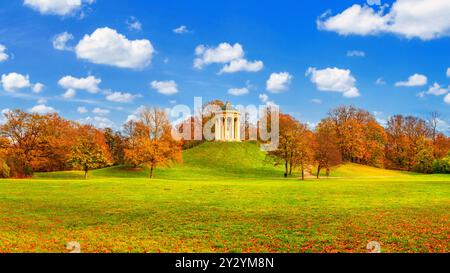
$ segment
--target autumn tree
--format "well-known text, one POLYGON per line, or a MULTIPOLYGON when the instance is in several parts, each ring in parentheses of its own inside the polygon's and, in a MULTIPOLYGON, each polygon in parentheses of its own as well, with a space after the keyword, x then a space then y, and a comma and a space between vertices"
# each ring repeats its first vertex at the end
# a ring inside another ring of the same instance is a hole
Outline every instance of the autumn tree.
POLYGON ((124 138, 120 132, 114 132, 111 128, 107 128, 103 130, 104 135, 106 144, 108 146, 113 162, 114 165, 120 165, 124 163, 124 154, 125 142, 124 138))
POLYGON ((434 155, 435 159, 441 159, 445 157, 449 154, 450 150, 450 138, 449 138, 442 133, 438 133, 434 141, 433 148, 434 155))
POLYGON ((150 178, 153 178, 155 169, 159 166, 166 166, 173 162, 179 162, 182 160, 181 151, 181 144, 173 139, 171 133, 172 128, 168 119, 165 111, 159 108, 152 108, 146 107, 140 112, 140 121, 134 121, 126 125, 128 133, 128 146, 125 150, 125 158, 127 162, 135 166, 147 165, 150 170, 150 178))
POLYGON ((314 158, 315 138, 313 132, 311 132, 305 124, 300 124, 298 130, 295 140, 292 159, 291 161, 293 166, 299 168, 301 173, 301 179, 305 181, 305 169, 314 163, 314 158))
POLYGON ((416 149, 417 151, 415 155, 414 161, 415 163, 413 169, 415 172, 424 173, 432 173, 433 171, 433 164, 434 158, 433 151, 432 140, 427 139, 424 137, 420 137, 416 142, 416 149))
POLYGON ((314 140, 312 132, 308 129, 307 125, 301 123, 293 118, 292 116, 284 114, 280 114, 279 121, 279 144, 277 149, 268 153, 269 160, 275 165, 283 165, 285 169, 284 177, 292 175, 293 169, 298 168, 301 170, 302 180, 305 176, 305 170, 313 161, 313 151, 312 149, 314 140))
POLYGON ((329 113, 329 117, 334 123, 339 147, 342 159, 345 161, 379 167, 383 167, 385 158, 385 146, 387 139, 384 129, 368 111, 351 106, 342 106, 334 109, 329 113))
POLYGON ((44 125, 44 118, 37 114, 29 114, 19 110, 15 110, 5 113, 6 123, 0 126, 0 135, 9 140, 9 144, 6 149, 8 165, 11 167, 11 171, 14 176, 19 177, 30 176, 33 172, 32 163, 37 154, 41 152, 41 145, 43 142, 42 134, 44 125))
POLYGON ((88 177, 88 171, 91 170, 100 168, 105 167, 111 164, 111 156, 108 147, 105 142, 104 135, 97 129, 91 126, 81 126, 78 130, 79 133, 76 138, 77 143, 72 147, 71 154, 70 163, 84 171, 84 178, 87 179, 88 177))
POLYGON ((338 137, 336 131, 336 125, 334 121, 330 119, 323 119, 317 126, 315 132, 316 143, 315 148, 315 157, 317 165, 317 178, 320 178, 321 169, 325 169, 328 176, 332 167, 340 164, 342 160, 341 156, 341 152, 339 148, 339 142, 338 137))

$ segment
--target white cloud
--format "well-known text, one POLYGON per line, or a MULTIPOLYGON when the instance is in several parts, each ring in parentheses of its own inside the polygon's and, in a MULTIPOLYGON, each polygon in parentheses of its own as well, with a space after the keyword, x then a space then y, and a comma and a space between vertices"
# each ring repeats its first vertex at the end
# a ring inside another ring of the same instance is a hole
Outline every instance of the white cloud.
POLYGON ((186 27, 188 26, 182 25, 180 27, 173 29, 173 32, 177 34, 184 34, 189 32, 188 28, 186 27))
POLYGON ((91 4, 95 2, 95 0, 24 0, 24 5, 29 7, 43 14, 49 14, 58 15, 62 16, 71 15, 82 8, 86 4, 91 4))
POLYGON ((13 72, 8 74, 3 74, 1 78, 1 83, 4 90, 8 92, 13 92, 20 89, 29 88, 31 85, 29 78, 29 75, 24 75, 17 73, 13 72))
POLYGON ((287 72, 282 72, 280 73, 272 73, 266 83, 266 86, 267 90, 273 93, 279 93, 283 91, 287 90, 293 78, 294 77, 287 72))
POLYGON ((89 76, 85 78, 76 78, 72 76, 65 76, 59 80, 58 84, 65 89, 70 90, 68 89, 79 90, 84 90, 88 92, 93 94, 98 93, 101 89, 97 86, 103 81, 100 79, 96 78, 93 76, 89 76))
POLYGON ((348 57, 365 57, 366 55, 364 51, 356 50, 351 50, 353 51, 348 51, 347 54, 348 57))
POLYGON ((37 100, 37 104, 46 104, 47 103, 47 99, 45 98, 41 98, 37 100))
POLYGON ((128 103, 133 101, 139 95, 134 95, 130 93, 115 92, 108 94, 105 98, 109 101, 121 103, 128 103))
POLYGON ((445 103, 450 105, 450 94, 448 94, 444 97, 444 101, 445 103))
POLYGON ((447 77, 450 77, 450 68, 448 68, 446 73, 447 77))
POLYGON ((250 62, 245 59, 237 59, 239 60, 234 60, 229 63, 229 64, 225 65, 219 73, 219 74, 226 73, 233 73, 241 71, 253 72, 257 72, 263 69, 264 65, 262 61, 258 61, 250 62))
POLYGON ((195 53, 197 57, 194 61, 194 67, 198 69, 202 69, 206 65, 217 63, 228 63, 234 60, 242 59, 244 56, 244 51, 242 47, 239 43, 234 44, 233 46, 228 43, 220 43, 217 47, 213 48, 209 48, 202 45, 197 46, 195 53))
POLYGON ((129 30, 134 31, 141 31, 142 29, 142 24, 138 21, 136 17, 133 16, 128 20, 126 22, 127 25, 129 30))
POLYGON ((39 104, 41 105, 37 105, 30 109, 29 108, 29 112, 34 113, 40 114, 43 115, 53 113, 57 113, 57 111, 52 107, 47 106, 43 104, 39 104))
POLYGON ((0 44, 0 63, 5 61, 8 60, 9 56, 6 52, 6 47, 4 45, 0 44))
POLYGON ((85 35, 75 48, 76 53, 78 58, 86 60, 96 64, 103 64, 123 68, 140 69, 144 68, 150 64, 154 53, 154 49, 150 41, 145 39, 139 40, 129 40, 123 35, 118 33, 116 30, 105 27, 106 28, 99 28, 90 35, 85 35))
POLYGON ((337 92, 342 93, 344 97, 350 98, 359 97, 360 93, 356 85, 356 80, 351 74, 351 70, 341 69, 334 67, 336 68, 329 68, 318 70, 315 68, 309 68, 305 75, 310 77, 311 82, 315 84, 318 90, 322 91, 337 92))
POLYGON ((173 95, 178 93, 178 90, 176 82, 172 80, 173 81, 152 81, 150 85, 154 89, 159 93, 166 95, 173 95))
POLYGON ((328 13, 324 14, 318 19, 317 24, 319 29, 336 32, 342 35, 375 35, 383 33, 390 33, 409 38, 419 38, 423 40, 429 40, 450 35, 450 21, 448 17, 450 13, 450 1, 446 0, 396 0, 388 11, 388 5, 381 6, 377 9, 373 7, 363 6, 356 4, 336 15, 332 16, 328 13))
POLYGON ((423 86, 427 84, 428 80, 426 76, 424 75, 418 74, 416 73, 408 78, 408 80, 406 81, 397 82, 395 85, 397 87, 414 87, 423 86))
POLYGON ((437 83, 434 83, 434 85, 429 87, 428 91, 425 93, 428 94, 438 96, 440 96, 448 93, 450 89, 442 87, 437 83))
POLYGON ((222 43, 214 48, 210 48, 203 45, 197 46, 195 53, 197 57, 194 61, 194 68, 201 69, 207 65, 216 63, 221 64, 225 64, 219 74, 226 73, 233 73, 242 71, 253 72, 257 72, 261 70, 264 66, 263 61, 249 61, 245 59, 245 53, 242 46, 238 43, 236 43, 232 46, 231 44, 227 43, 222 43))
POLYGON ((89 112, 88 111, 86 107, 78 107, 77 110, 77 112, 81 114, 85 114, 89 112))
POLYGON ((71 33, 65 32, 64 32, 55 36, 53 40, 53 45, 54 49, 62 51, 69 51, 73 50, 73 47, 68 46, 67 43, 68 42, 74 39, 74 37, 71 33))
POLYGON ((315 104, 320 104, 318 105, 322 104, 322 100, 318 99, 312 99, 312 102, 315 104))
POLYGON ((249 89, 246 87, 242 88, 231 88, 228 90, 228 94, 235 96, 242 96, 248 94, 249 94, 249 89))
POLYGON ((45 87, 42 83, 37 83, 33 85, 32 91, 37 94, 42 92, 45 87))
POLYGON ((67 99, 71 99, 75 97, 76 95, 76 90, 72 89, 68 89, 63 95, 63 98, 67 99))
POLYGON ((268 102, 269 98, 270 97, 266 94, 261 94, 260 93, 259 98, 262 103, 264 103, 268 102))
POLYGON ((382 78, 378 78, 375 83, 377 84, 375 85, 386 85, 387 84, 385 80, 382 78))
POLYGON ((108 128, 116 128, 116 126, 114 122, 105 117, 94 116, 92 119, 92 117, 88 117, 84 119, 80 119, 79 122, 83 124, 86 124, 94 126, 101 129, 108 128))
POLYGON ((106 109, 98 108, 98 107, 96 108, 92 111, 94 114, 104 116, 109 114, 110 112, 110 110, 106 109))

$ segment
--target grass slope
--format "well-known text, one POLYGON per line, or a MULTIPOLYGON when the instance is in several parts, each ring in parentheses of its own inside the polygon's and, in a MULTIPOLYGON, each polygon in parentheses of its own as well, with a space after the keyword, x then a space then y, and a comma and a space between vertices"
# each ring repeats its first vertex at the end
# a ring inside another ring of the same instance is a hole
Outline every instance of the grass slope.
POLYGON ((36 179, 18 180, 0 180, 0 252, 63 252, 65 243, 73 240, 80 241, 83 252, 364 252, 368 242, 375 240, 381 243, 383 252, 450 252, 450 175, 421 175, 390 171, 350 164, 341 166, 334 170, 330 179, 300 181, 296 179, 282 179, 282 171, 261 163, 264 156, 254 144, 207 143, 184 153, 185 165, 158 170, 157 179, 149 181, 147 172, 132 171, 117 167, 92 172, 90 180, 83 182, 81 173, 73 172, 38 174, 36 179))

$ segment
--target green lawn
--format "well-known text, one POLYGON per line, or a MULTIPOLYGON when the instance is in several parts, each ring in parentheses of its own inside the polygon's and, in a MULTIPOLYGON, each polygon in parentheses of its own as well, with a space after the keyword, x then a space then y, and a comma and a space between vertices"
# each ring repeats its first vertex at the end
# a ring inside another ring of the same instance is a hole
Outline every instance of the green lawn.
POLYGON ((147 179, 148 173, 119 167, 94 171, 88 181, 82 181, 82 173, 74 172, 39 174, 33 179, 21 180, 0 180, 0 252, 64 252, 66 243, 73 240, 80 242, 83 252, 364 252, 368 241, 379 241, 384 252, 450 252, 450 175, 422 175, 383 170, 355 165, 346 165, 334 170, 331 178, 318 180, 312 179, 303 182, 295 178, 283 179, 281 170, 262 163, 264 156, 253 143, 229 144, 208 143, 185 152, 185 164, 168 169, 159 169, 154 180, 147 179))

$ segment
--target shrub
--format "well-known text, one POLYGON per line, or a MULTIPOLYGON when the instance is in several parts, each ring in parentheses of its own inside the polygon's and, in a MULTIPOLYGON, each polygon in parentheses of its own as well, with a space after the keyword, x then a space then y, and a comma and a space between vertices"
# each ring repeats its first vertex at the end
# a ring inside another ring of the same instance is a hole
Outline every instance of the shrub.
POLYGON ((10 169, 6 163, 3 159, 0 159, 0 178, 9 178, 10 176, 10 169))
POLYGON ((435 160, 433 163, 433 172, 435 173, 450 174, 450 156, 444 157, 446 158, 435 160))

